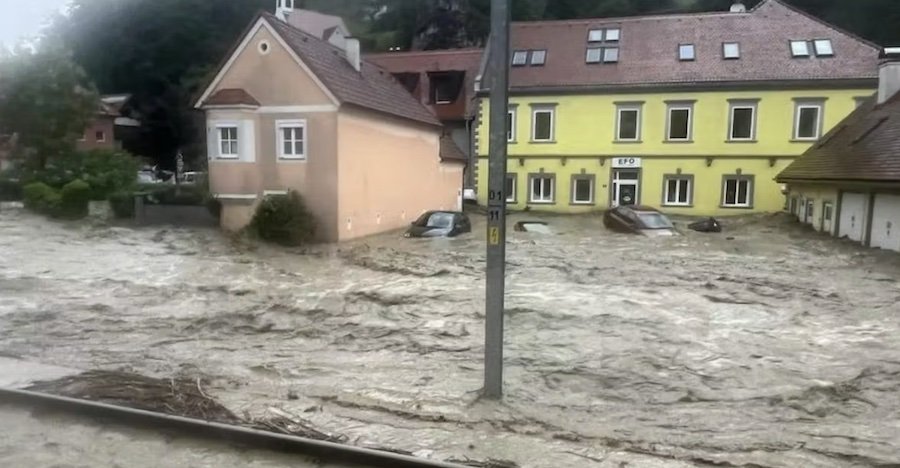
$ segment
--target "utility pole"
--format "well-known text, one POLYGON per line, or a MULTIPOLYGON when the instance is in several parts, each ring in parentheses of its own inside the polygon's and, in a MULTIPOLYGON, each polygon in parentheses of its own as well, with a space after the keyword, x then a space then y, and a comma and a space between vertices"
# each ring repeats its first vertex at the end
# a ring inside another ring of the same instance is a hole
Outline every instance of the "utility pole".
POLYGON ((487 257, 486 290, 485 367, 483 396, 499 400, 502 396, 504 317, 506 250, 506 200, 505 185, 507 169, 507 132, 510 27, 510 0, 491 0, 491 27, 488 68, 490 91, 490 118, 488 192, 487 257))

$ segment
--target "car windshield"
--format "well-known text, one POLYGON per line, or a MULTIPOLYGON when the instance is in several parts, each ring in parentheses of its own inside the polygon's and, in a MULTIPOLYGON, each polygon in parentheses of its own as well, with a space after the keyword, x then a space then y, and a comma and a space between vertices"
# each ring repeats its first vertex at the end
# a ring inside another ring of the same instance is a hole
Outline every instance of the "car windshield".
POLYGON ((424 215, 416 221, 416 225, 421 227, 438 228, 450 228, 453 224, 453 213, 437 212, 424 215))
POLYGON ((650 229, 665 229, 673 227, 672 223, 663 215, 659 213, 649 212, 636 212, 636 214, 643 224, 650 229))

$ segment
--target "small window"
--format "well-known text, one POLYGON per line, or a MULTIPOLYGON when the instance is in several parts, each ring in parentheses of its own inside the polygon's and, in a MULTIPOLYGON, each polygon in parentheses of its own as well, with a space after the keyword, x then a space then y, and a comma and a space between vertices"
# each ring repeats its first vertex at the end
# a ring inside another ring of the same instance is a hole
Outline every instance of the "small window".
POLYGON ((833 204, 827 202, 823 204, 823 217, 824 221, 832 221, 833 217, 833 204))
POLYGON ((553 141, 554 137, 554 109, 535 109, 533 112, 532 141, 539 142, 546 142, 553 141))
POLYGON ((604 39, 604 29, 591 29, 589 32, 588 42, 602 42, 604 39))
POLYGON ((669 117, 667 139, 671 141, 687 141, 691 139, 692 108, 684 106, 673 106, 669 108, 669 117))
POLYGON ((605 40, 609 42, 615 42, 619 41, 620 37, 620 29, 616 28, 611 28, 606 30, 605 35, 605 40))
POLYGON ((679 46, 679 60, 684 61, 691 61, 695 60, 695 46, 692 44, 683 44, 679 46))
POLYGON ((791 49, 793 57, 810 57, 809 45, 808 41, 791 41, 791 49))
POLYGON ((752 178, 743 176, 725 176, 723 183, 723 198, 722 207, 748 207, 752 206, 752 178))
POLYGON ((434 103, 439 104, 449 104, 455 101, 456 99, 457 90, 453 83, 449 80, 438 80, 433 83, 434 89, 434 103))
POLYGON ((516 108, 509 108, 507 116, 507 142, 516 142, 516 127, 517 123, 516 114, 516 108))
POLYGON ((723 44, 723 57, 726 59, 740 59, 740 44, 736 42, 727 42, 723 44))
POLYGON ((505 180, 505 185, 504 189, 506 194, 506 203, 516 203, 517 197, 517 175, 514 173, 507 173, 505 180))
POLYGON ((596 63, 600 63, 603 53, 603 48, 588 48, 586 52, 586 63, 591 64, 596 63))
POLYGON ((306 159, 306 125, 305 121, 281 121, 277 123, 279 139, 278 143, 280 151, 279 156, 282 159, 306 159))
POLYGON ((795 121, 795 125, 794 138, 800 140, 816 140, 820 137, 822 105, 818 104, 801 104, 797 105, 795 121))
POLYGON ((603 63, 614 63, 618 62, 619 58, 619 48, 615 47, 605 48, 603 51, 603 63))
POLYGON ((527 64, 528 56, 528 52, 519 50, 514 52, 512 60, 512 66, 523 66, 527 64))
POLYGON ((640 108, 636 106, 634 107, 620 107, 617 111, 617 120, 618 124, 617 141, 638 141, 640 137, 640 108))
POLYGON ((238 126, 218 126, 219 152, 219 158, 238 158, 238 126))
POLYGON ((104 131, 96 131, 95 133, 95 137, 97 142, 105 142, 106 140, 106 136, 104 131))
POLYGON ((533 66, 541 66, 545 64, 546 60, 546 50, 536 50, 531 52, 531 57, 530 64, 533 66))
POLYGON ((731 108, 731 126, 729 135, 729 139, 733 141, 752 141, 755 137, 755 121, 756 107, 751 105, 733 105, 731 108))
POLYGON ((553 203, 554 201, 555 180, 553 176, 548 174, 531 175, 531 190, 529 202, 533 203, 553 203))
POLYGON ((665 196, 664 205, 669 206, 688 206, 691 204, 692 188, 692 177, 688 176, 666 176, 664 182, 665 186, 664 191, 665 196))
POLYGON ((814 42, 815 52, 816 56, 823 57, 829 57, 834 55, 832 41, 828 39, 822 40, 815 40, 814 42))
POLYGON ((572 204, 592 204, 594 201, 594 175, 574 175, 572 179, 572 204))

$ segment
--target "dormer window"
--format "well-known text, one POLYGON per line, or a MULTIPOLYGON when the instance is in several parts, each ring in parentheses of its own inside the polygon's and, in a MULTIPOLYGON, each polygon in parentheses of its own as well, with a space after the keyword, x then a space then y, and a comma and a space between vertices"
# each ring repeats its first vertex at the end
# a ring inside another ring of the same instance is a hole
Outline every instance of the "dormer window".
POLYGON ((464 78, 464 72, 457 72, 452 71, 448 72, 443 72, 429 73, 429 77, 431 82, 432 96, 432 104, 450 104, 456 102, 460 94, 464 78))
POLYGON ((684 61, 693 61, 696 57, 694 44, 681 44, 679 47, 679 60, 684 61))
POLYGON ((809 43, 806 41, 791 41, 791 48, 792 56, 796 58, 810 57, 809 43))
POLYGON ((723 58, 727 60, 732 60, 740 58, 740 44, 736 42, 727 42, 723 44, 723 58))
POLYGON ((528 59, 528 51, 524 50, 518 50, 513 53, 512 64, 514 66, 526 66, 528 59))
POLYGON ((814 43, 815 52, 816 56, 821 57, 830 57, 834 55, 833 46, 831 40, 827 39, 821 40, 815 40, 814 43))
POLYGON ((535 50, 531 51, 531 55, 530 64, 533 66, 543 66, 546 61, 546 50, 535 50))

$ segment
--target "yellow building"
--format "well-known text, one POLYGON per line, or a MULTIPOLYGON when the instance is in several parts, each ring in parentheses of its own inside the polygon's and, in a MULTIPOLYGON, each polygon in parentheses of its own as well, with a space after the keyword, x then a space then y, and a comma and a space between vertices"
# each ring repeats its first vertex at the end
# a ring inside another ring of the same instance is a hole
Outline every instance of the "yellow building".
MULTIPOLYGON (((773 179, 876 90, 879 48, 775 0, 765 0, 750 12, 735 4, 731 12, 588 20, 515 23, 512 32, 508 162, 506 192, 509 208, 573 213, 605 209, 622 204, 639 204, 657 207, 674 214, 715 215, 779 211, 786 205, 782 186, 773 179)), ((477 184, 480 203, 486 204, 490 75, 483 76, 479 110, 477 184)))

